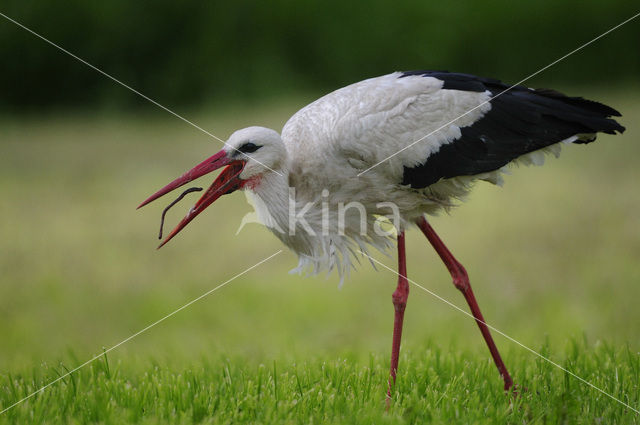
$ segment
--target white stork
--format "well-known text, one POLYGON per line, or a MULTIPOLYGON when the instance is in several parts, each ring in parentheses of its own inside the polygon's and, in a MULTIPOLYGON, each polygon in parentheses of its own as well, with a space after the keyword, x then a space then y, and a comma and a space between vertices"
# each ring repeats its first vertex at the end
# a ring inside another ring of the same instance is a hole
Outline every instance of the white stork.
POLYGON ((597 133, 622 133, 625 129, 609 116, 621 116, 617 111, 603 104, 577 97, 568 97, 555 91, 516 86, 511 88, 500 81, 466 74, 435 71, 398 72, 365 80, 334 91, 303 108, 290 118, 281 133, 262 127, 250 127, 233 132, 222 150, 158 191, 139 206, 145 205, 170 191, 219 168, 226 166, 205 193, 160 246, 164 244, 220 196, 241 189, 248 190, 254 200, 259 219, 300 258, 299 269, 310 269, 315 272, 337 269, 341 277, 352 267, 354 259, 371 247, 385 251, 390 245, 390 235, 375 228, 380 215, 396 221, 398 258, 398 283, 392 298, 395 309, 389 388, 389 395, 395 382, 404 313, 409 290, 406 272, 404 231, 414 224, 422 231, 448 268, 454 284, 463 294, 487 344, 507 391, 513 383, 482 316, 464 268, 453 256, 424 217, 450 207, 463 197, 478 179, 500 185, 505 167, 514 162, 540 165, 548 152, 558 156, 562 143, 588 143, 594 141, 597 133))

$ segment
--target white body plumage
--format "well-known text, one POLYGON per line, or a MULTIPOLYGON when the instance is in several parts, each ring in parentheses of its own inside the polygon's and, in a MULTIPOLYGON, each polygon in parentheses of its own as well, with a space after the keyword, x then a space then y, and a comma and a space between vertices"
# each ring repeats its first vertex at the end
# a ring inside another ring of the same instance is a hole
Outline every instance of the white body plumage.
MULTIPOLYGON (((398 207, 402 229, 424 214, 434 214, 443 208, 447 208, 467 193, 473 181, 480 179, 499 184, 504 168, 472 175, 446 178, 424 188, 415 189, 402 183, 404 167, 417 167, 443 146, 460 139, 462 128, 473 125, 491 109, 491 91, 443 90, 443 81, 433 77, 415 76, 400 78, 401 72, 370 79, 337 90, 315 101, 294 114, 283 128, 281 139, 286 149, 286 159, 272 169, 283 175, 261 169, 261 178, 258 184, 249 186, 259 219, 280 239, 301 257, 297 272, 309 268, 314 272, 336 269, 341 276, 348 272, 358 251, 366 251, 368 245, 383 251, 392 245, 388 235, 373 229, 379 214, 393 219, 394 210, 379 203, 390 203, 398 207), (315 205, 304 214, 304 222, 311 228, 290 228, 292 212, 301 212, 308 203, 315 205), (363 205, 367 212, 367 230, 362 232, 361 211, 353 207, 346 210, 342 207, 351 203, 363 205), (344 217, 344 228, 339 228, 340 211, 344 217), (379 165, 358 175, 381 161, 379 165)), ((560 142, 518 157, 513 160, 526 164, 543 164, 545 153, 559 154, 560 142)), ((228 140, 232 147, 248 140, 262 141, 265 128, 251 127, 237 132, 228 140)), ((572 142, 582 136, 573 135, 562 142, 572 142)), ((272 163, 261 158, 262 163, 271 167, 272 163)), ((250 168, 243 179, 255 173, 250 168)))

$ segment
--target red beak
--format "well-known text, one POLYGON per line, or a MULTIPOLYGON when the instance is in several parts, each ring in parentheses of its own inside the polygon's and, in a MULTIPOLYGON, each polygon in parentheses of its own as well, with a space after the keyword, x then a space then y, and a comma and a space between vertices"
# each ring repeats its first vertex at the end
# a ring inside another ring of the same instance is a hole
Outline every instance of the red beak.
POLYGON ((184 185, 200 177, 226 165, 228 165, 217 177, 212 184, 181 221, 162 242, 158 247, 159 248, 163 246, 185 227, 193 219, 222 195, 230 193, 241 188, 244 182, 239 177, 245 165, 245 161, 229 159, 225 151, 220 151, 185 173, 152 195, 137 207, 140 208, 175 189, 184 185))

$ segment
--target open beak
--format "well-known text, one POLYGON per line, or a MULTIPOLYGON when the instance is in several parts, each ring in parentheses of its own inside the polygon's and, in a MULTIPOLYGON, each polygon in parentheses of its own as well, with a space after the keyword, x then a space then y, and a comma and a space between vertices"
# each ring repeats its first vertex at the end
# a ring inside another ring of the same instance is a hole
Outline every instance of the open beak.
POLYGON ((232 192, 241 188, 244 182, 239 177, 245 165, 245 161, 229 159, 226 152, 223 150, 212 156, 185 173, 152 195, 137 207, 140 208, 160 197, 202 176, 218 169, 224 166, 227 166, 218 176, 211 185, 181 221, 162 242, 158 247, 162 247, 178 233, 199 214, 221 196, 232 192))

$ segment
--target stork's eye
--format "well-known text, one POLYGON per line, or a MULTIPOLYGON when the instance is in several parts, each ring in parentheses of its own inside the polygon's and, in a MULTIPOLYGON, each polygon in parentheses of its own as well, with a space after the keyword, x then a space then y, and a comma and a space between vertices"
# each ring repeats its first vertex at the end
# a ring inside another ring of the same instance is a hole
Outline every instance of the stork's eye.
POLYGON ((262 146, 259 146, 251 142, 247 142, 238 148, 239 151, 243 153, 252 153, 259 149, 262 146))

